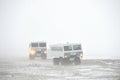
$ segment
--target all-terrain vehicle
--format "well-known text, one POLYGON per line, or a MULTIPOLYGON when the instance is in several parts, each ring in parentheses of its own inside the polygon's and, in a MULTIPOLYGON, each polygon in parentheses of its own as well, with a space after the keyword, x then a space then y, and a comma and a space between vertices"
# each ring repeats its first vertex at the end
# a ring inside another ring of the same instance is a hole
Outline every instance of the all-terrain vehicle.
POLYGON ((36 59, 34 58, 38 57, 42 59, 46 59, 47 57, 47 48, 46 44, 47 46, 46 42, 31 42, 29 46, 30 47, 29 56, 30 59, 36 59))
POLYGON ((50 54, 52 54, 53 58, 53 64, 56 65, 68 65, 72 64, 79 65, 81 62, 82 56, 83 58, 83 53, 82 49, 81 44, 73 44, 75 43, 71 44, 67 43, 68 44, 59 44, 51 45, 50 48, 50 54))

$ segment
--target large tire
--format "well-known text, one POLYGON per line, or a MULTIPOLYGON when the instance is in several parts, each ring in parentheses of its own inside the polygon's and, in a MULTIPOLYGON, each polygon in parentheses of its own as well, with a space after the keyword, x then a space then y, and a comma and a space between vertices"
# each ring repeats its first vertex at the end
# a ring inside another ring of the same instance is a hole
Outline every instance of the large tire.
POLYGON ((63 57, 59 57, 59 64, 62 65, 62 63, 63 57))
POLYGON ((75 65, 80 65, 81 61, 79 57, 75 57, 74 62, 75 65))
POLYGON ((53 64, 55 65, 59 65, 60 63, 60 58, 53 58, 53 64))
POLYGON ((46 57, 46 54, 42 53, 41 56, 42 59, 46 59, 47 55, 46 57))
POLYGON ((69 58, 63 58, 61 62, 62 65, 69 65, 70 63, 69 58))
POLYGON ((30 60, 34 60, 35 58, 35 57, 30 55, 29 58, 30 60))

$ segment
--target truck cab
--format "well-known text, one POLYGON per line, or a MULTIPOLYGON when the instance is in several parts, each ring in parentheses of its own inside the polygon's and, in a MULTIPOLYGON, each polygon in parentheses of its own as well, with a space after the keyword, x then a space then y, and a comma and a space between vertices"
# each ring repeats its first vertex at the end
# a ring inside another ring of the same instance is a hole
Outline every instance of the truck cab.
POLYGON ((46 42, 31 42, 29 46, 30 49, 29 54, 29 58, 32 59, 36 59, 34 58, 38 57, 42 59, 46 59, 47 57, 47 48, 46 44, 47 46, 46 42))
POLYGON ((53 56, 53 64, 57 65, 61 64, 65 65, 69 64, 73 64, 77 65, 81 63, 81 60, 83 56, 83 52, 82 49, 81 44, 74 43, 68 44, 69 43, 65 44, 59 44, 51 45, 50 48, 51 53, 53 56))

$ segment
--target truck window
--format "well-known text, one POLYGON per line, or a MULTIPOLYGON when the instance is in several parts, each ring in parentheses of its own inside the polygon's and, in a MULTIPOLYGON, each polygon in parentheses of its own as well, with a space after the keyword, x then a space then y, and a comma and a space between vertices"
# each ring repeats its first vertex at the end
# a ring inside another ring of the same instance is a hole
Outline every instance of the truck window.
POLYGON ((46 47, 46 43, 39 43, 39 47, 46 47))
POLYGON ((62 51, 63 50, 62 47, 51 47, 51 50, 54 51, 62 51))
POLYGON ((73 50, 81 50, 81 45, 73 45, 73 50))
POLYGON ((38 47, 38 43, 31 43, 31 47, 38 47))
POLYGON ((72 46, 64 46, 64 51, 71 51, 72 50, 72 46))

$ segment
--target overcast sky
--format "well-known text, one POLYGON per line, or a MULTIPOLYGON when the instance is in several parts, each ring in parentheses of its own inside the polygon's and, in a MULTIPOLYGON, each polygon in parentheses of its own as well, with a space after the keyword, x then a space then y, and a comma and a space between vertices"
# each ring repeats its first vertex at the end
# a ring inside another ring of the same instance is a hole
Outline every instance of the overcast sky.
POLYGON ((120 58, 120 0, 0 0, 0 55, 3 56, 5 55, 10 56, 28 56, 28 52, 29 44, 32 41, 45 41, 49 44, 47 45, 58 43, 67 43, 65 42, 74 43, 81 43, 82 45, 83 50, 84 54, 84 58, 120 58))

